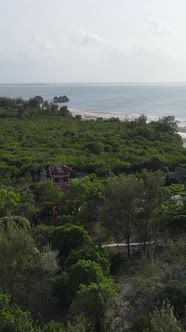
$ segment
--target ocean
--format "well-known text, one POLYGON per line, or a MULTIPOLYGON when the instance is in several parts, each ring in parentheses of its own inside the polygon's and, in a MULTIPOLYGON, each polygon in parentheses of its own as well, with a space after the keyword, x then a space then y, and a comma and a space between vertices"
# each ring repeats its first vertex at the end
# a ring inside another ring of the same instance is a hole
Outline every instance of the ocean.
POLYGON ((128 118, 135 118, 141 114, 145 114, 148 120, 155 120, 162 116, 173 115, 179 122, 179 127, 183 127, 183 131, 186 131, 186 84, 0 84, 0 96, 15 97, 20 97, 27 99, 39 95, 50 102, 54 96, 66 95, 70 100, 67 107, 74 112, 81 114, 85 117, 105 117, 103 118, 118 117, 121 119, 128 118))

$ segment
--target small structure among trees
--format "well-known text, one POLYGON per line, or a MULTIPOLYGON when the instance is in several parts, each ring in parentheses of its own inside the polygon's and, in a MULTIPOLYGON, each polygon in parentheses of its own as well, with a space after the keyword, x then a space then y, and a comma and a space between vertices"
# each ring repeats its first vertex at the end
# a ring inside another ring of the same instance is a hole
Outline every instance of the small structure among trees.
POLYGON ((186 168, 185 168, 178 166, 177 166, 173 172, 168 173, 165 180, 168 185, 173 184, 184 184, 186 187, 186 168))
POLYGON ((70 185, 70 173, 72 168, 70 166, 66 166, 61 164, 56 164, 54 165, 47 165, 46 169, 47 173, 47 177, 53 179, 55 183, 57 186, 62 188, 65 187, 69 187, 70 185))

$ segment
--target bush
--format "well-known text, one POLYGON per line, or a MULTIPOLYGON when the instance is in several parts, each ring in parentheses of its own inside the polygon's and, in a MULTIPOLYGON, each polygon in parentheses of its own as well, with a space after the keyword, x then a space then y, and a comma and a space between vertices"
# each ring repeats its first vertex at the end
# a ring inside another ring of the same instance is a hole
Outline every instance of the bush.
POLYGON ((111 275, 113 272, 113 274, 117 272, 118 272, 121 267, 127 260, 128 259, 126 254, 121 252, 112 252, 112 254, 111 252, 109 256, 110 264, 110 271, 111 275))
POLYGON ((87 244, 93 243, 88 233, 83 227, 72 224, 65 224, 67 225, 56 227, 54 230, 51 235, 51 242, 54 250, 58 248, 59 252, 58 256, 61 267, 64 263, 71 251, 81 247, 87 244))
POLYGON ((109 271, 109 262, 107 258, 105 257, 105 253, 97 248, 93 245, 89 245, 79 249, 71 251, 71 252, 68 257, 64 264, 64 267, 68 269, 73 265, 77 263, 80 259, 82 259, 86 261, 88 260, 93 261, 99 264, 102 268, 105 275, 108 275, 109 271))

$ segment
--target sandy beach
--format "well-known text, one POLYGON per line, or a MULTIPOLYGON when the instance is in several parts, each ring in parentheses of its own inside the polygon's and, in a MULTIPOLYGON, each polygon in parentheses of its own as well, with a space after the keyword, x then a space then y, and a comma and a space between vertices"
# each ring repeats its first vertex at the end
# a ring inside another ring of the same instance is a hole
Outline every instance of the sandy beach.
MULTIPOLYGON (((127 120, 133 120, 139 117, 141 115, 137 114, 131 114, 115 112, 111 113, 97 112, 98 111, 93 112, 85 111, 81 111, 73 109, 69 109, 73 116, 80 115, 81 115, 83 120, 95 120, 99 118, 108 119, 114 117, 118 118, 122 121, 127 120)), ((182 138, 183 144, 186 148, 186 125, 185 121, 179 121, 178 119, 178 133, 182 138)), ((155 117, 150 117, 147 121, 159 120, 155 117)))
MULTIPOLYGON (((69 108, 69 110, 72 114, 74 116, 78 114, 82 116, 82 119, 86 120, 90 120, 91 119, 95 120, 99 118, 107 119, 114 118, 112 117, 118 118, 122 121, 127 120, 133 120, 139 117, 141 115, 139 114, 132 114, 121 112, 107 112, 92 111, 94 112, 89 111, 77 110, 69 108)), ((148 119, 150 120, 149 121, 158 119, 154 117, 152 117, 148 119)))

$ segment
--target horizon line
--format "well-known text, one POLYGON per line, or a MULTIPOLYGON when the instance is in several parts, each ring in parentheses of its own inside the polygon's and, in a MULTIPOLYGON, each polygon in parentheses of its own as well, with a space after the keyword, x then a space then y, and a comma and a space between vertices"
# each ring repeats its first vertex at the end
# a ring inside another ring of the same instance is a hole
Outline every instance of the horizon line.
POLYGON ((37 82, 0 82, 0 85, 36 85, 36 84, 40 85, 59 84, 186 84, 186 81, 131 81, 133 82, 127 81, 123 81, 119 82, 115 81, 105 82, 98 82, 94 81, 90 82, 86 81, 82 82, 81 81, 61 82, 39 82, 35 81, 37 82))

